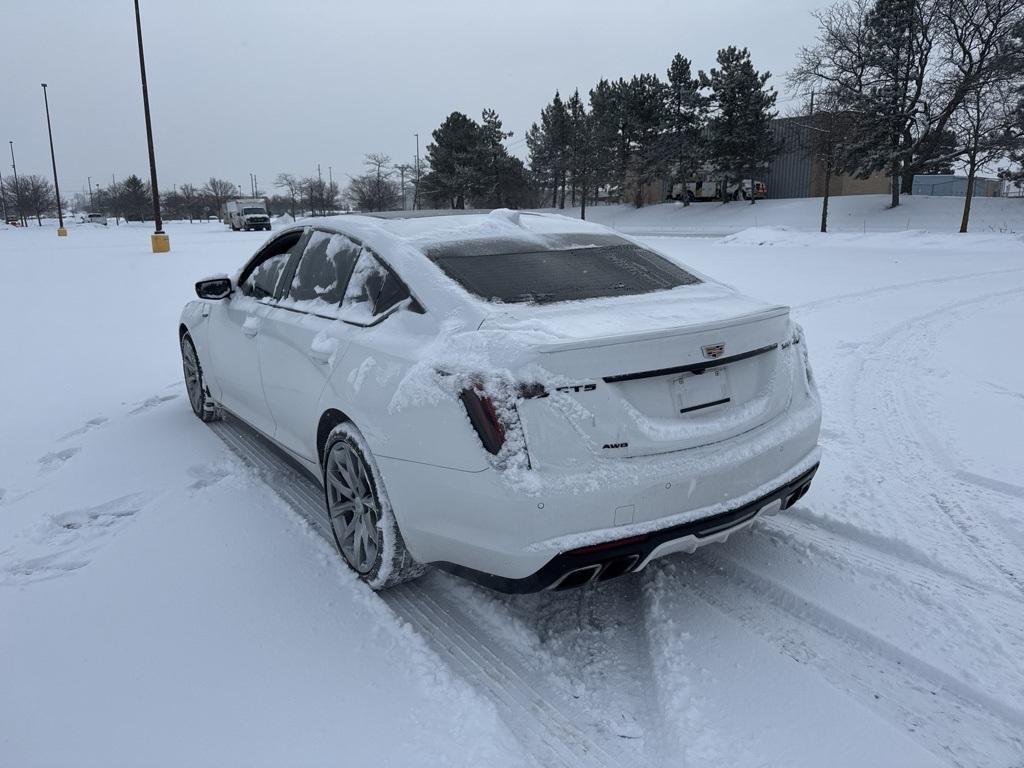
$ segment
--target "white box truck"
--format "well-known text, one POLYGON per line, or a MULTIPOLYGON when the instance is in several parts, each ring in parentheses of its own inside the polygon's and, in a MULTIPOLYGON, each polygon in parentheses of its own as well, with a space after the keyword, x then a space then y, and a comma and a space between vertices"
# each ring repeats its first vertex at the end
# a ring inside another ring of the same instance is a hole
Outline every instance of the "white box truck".
POLYGON ((240 198, 226 202, 223 220, 233 231, 265 230, 270 232, 271 228, 270 217, 263 199, 259 198, 240 198))

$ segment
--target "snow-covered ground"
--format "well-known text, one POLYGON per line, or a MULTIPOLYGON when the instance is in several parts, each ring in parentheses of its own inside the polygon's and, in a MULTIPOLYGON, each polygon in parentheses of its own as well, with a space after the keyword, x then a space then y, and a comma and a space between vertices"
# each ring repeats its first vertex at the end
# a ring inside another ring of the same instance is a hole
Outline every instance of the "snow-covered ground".
MULTIPOLYGON (((766 299, 788 302, 805 329, 824 406, 824 461, 811 492, 795 508, 696 556, 674 556, 641 574, 582 591, 518 597, 498 596, 439 573, 382 598, 366 590, 257 469, 246 464, 191 413, 183 390, 175 332, 178 313, 198 276, 236 268, 265 237, 256 233, 231 233, 215 224, 170 224, 171 254, 150 254, 147 227, 75 227, 60 241, 51 229, 0 230, 0 360, 0 765, 346 765, 375 760, 384 765, 971 766, 1018 768, 1024 763, 1024 366, 1019 336, 1024 324, 1024 239, 995 228, 960 237, 948 218, 922 232, 881 233, 874 214, 863 232, 824 236, 766 226, 720 239, 651 235, 648 242, 688 264, 766 299)), ((983 199, 975 214, 1022 233, 1024 215, 983 199)), ((813 202, 802 201, 807 225, 779 216, 786 227, 813 227, 813 202)), ((675 205, 635 213, 669 219, 675 205)))

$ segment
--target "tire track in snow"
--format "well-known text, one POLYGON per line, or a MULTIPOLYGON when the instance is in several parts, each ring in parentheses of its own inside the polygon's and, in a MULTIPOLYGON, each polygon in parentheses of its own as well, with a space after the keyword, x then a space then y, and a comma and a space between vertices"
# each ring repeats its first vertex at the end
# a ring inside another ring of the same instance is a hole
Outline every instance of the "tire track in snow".
POLYGON ((1009 268, 999 270, 985 271, 960 275, 933 278, 910 282, 892 284, 848 293, 840 294, 795 305, 792 309, 803 311, 830 307, 834 304, 851 300, 868 298, 923 286, 938 285, 982 277, 1024 272, 1022 268, 1009 268))
POLYGON ((439 593, 423 585, 411 582, 379 595, 401 616, 422 632, 429 645, 439 651, 461 675, 489 694, 513 732, 527 743, 532 755, 543 765, 575 766, 588 765, 612 767, 635 763, 635 756, 624 752, 604 740, 595 739, 578 725, 583 714, 577 706, 565 706, 573 697, 551 681, 540 678, 530 669, 527 660, 508 652, 501 641, 485 633, 456 605, 439 593))
MULTIPOLYGON (((417 631, 448 667, 490 700, 529 754, 540 766, 597 766, 603 768, 637 763, 637 756, 606 740, 584 730, 576 724, 585 721, 585 712, 573 702, 572 696, 555 682, 531 675, 528 660, 509 650, 449 599, 424 584, 412 582, 378 594, 381 599, 404 621, 417 631)), ((279 497, 306 520, 334 547, 319 484, 246 426, 229 416, 225 420, 208 424, 216 435, 279 497)))
POLYGON ((1024 286, 982 294, 945 304, 932 310, 906 319, 877 334, 866 342, 853 345, 850 369, 840 383, 850 390, 848 419, 857 437, 848 455, 853 464, 849 473, 859 492, 881 508, 917 509, 925 499, 948 528, 950 535, 935 545, 948 553, 948 562, 957 562, 965 548, 983 569, 1018 592, 1024 595, 1024 554, 984 517, 967 511, 956 499, 967 496, 977 502, 990 497, 992 491, 974 489, 968 492, 929 453, 916 436, 918 431, 907 414, 906 383, 920 373, 907 360, 906 346, 916 339, 920 348, 930 340, 927 331, 935 325, 947 322, 958 312, 995 300, 1024 292, 1024 286), (878 475, 879 438, 888 446, 885 455, 899 456, 901 460, 885 467, 884 479, 889 491, 874 488, 867 478, 878 475))
POLYGON ((822 606, 753 571, 719 551, 710 555, 706 550, 694 556, 695 562, 687 564, 690 577, 679 581, 682 587, 774 644, 783 653, 799 663, 810 665, 836 688, 866 704, 919 738, 924 746, 943 758, 952 757, 956 764, 991 768, 990 739, 994 737, 1005 753, 1008 765, 1024 751, 1024 713, 951 675, 822 606), (954 735, 967 741, 953 742, 954 735))
POLYGON ((1015 591, 998 589, 972 580, 960 572, 946 568, 912 547, 898 542, 887 547, 881 538, 850 525, 851 532, 832 524, 831 519, 820 519, 808 513, 802 503, 782 514, 762 519, 759 523, 766 531, 782 540, 793 549, 812 548, 820 555, 836 563, 855 567, 859 571, 871 571, 899 583, 905 582, 909 572, 915 584, 922 584, 937 589, 955 592, 958 599, 977 605, 979 601, 990 603, 993 613, 1021 610, 1019 597, 1015 591))
MULTIPOLYGON (((886 396, 882 401, 887 404, 888 419, 881 426, 893 443, 914 454, 918 474, 926 459, 951 480, 942 493, 931 490, 927 495, 977 552, 981 553, 1006 581, 1024 596, 1024 551, 1008 537, 995 516, 973 513, 958 501, 969 497, 977 508, 984 500, 992 507, 991 488, 971 482, 949 465, 953 462, 946 453, 933 450, 935 442, 916 404, 908 396, 906 387, 897 382, 891 366, 880 365, 885 374, 881 380, 886 396), (920 439, 909 441, 905 438, 912 435, 920 439)), ((904 370, 922 371, 922 358, 933 343, 935 326, 947 325, 955 321, 957 314, 995 300, 1010 298, 1024 293, 1024 287, 996 292, 958 302, 918 317, 882 342, 870 362, 877 363, 887 349, 895 346, 895 351, 885 355, 887 363, 899 360, 904 370)))

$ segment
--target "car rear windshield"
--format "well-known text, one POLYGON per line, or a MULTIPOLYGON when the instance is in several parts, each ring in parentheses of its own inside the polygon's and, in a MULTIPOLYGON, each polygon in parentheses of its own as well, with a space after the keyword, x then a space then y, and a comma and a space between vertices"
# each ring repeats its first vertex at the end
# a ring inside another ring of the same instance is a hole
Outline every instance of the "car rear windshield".
POLYGON ((541 304, 617 296, 642 294, 701 282, 697 277, 655 253, 617 237, 582 238, 561 236, 550 243, 550 248, 539 247, 537 242, 528 243, 530 249, 518 250, 513 243, 497 241, 467 242, 431 248, 426 255, 447 274, 468 291, 488 301, 541 304))

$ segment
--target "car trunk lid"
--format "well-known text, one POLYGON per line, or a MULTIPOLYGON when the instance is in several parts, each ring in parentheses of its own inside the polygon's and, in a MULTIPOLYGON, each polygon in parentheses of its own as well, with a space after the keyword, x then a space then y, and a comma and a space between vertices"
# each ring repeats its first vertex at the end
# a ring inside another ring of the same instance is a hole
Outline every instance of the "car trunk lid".
POLYGON ((537 361, 552 377, 548 397, 524 402, 519 408, 529 442, 540 444, 549 420, 561 414, 592 453, 602 456, 631 457, 675 451, 724 440, 763 424, 785 409, 789 401, 790 377, 786 374, 789 321, 789 308, 764 304, 712 283, 617 302, 581 302, 553 307, 518 307, 486 319, 482 328, 532 331, 537 361))

